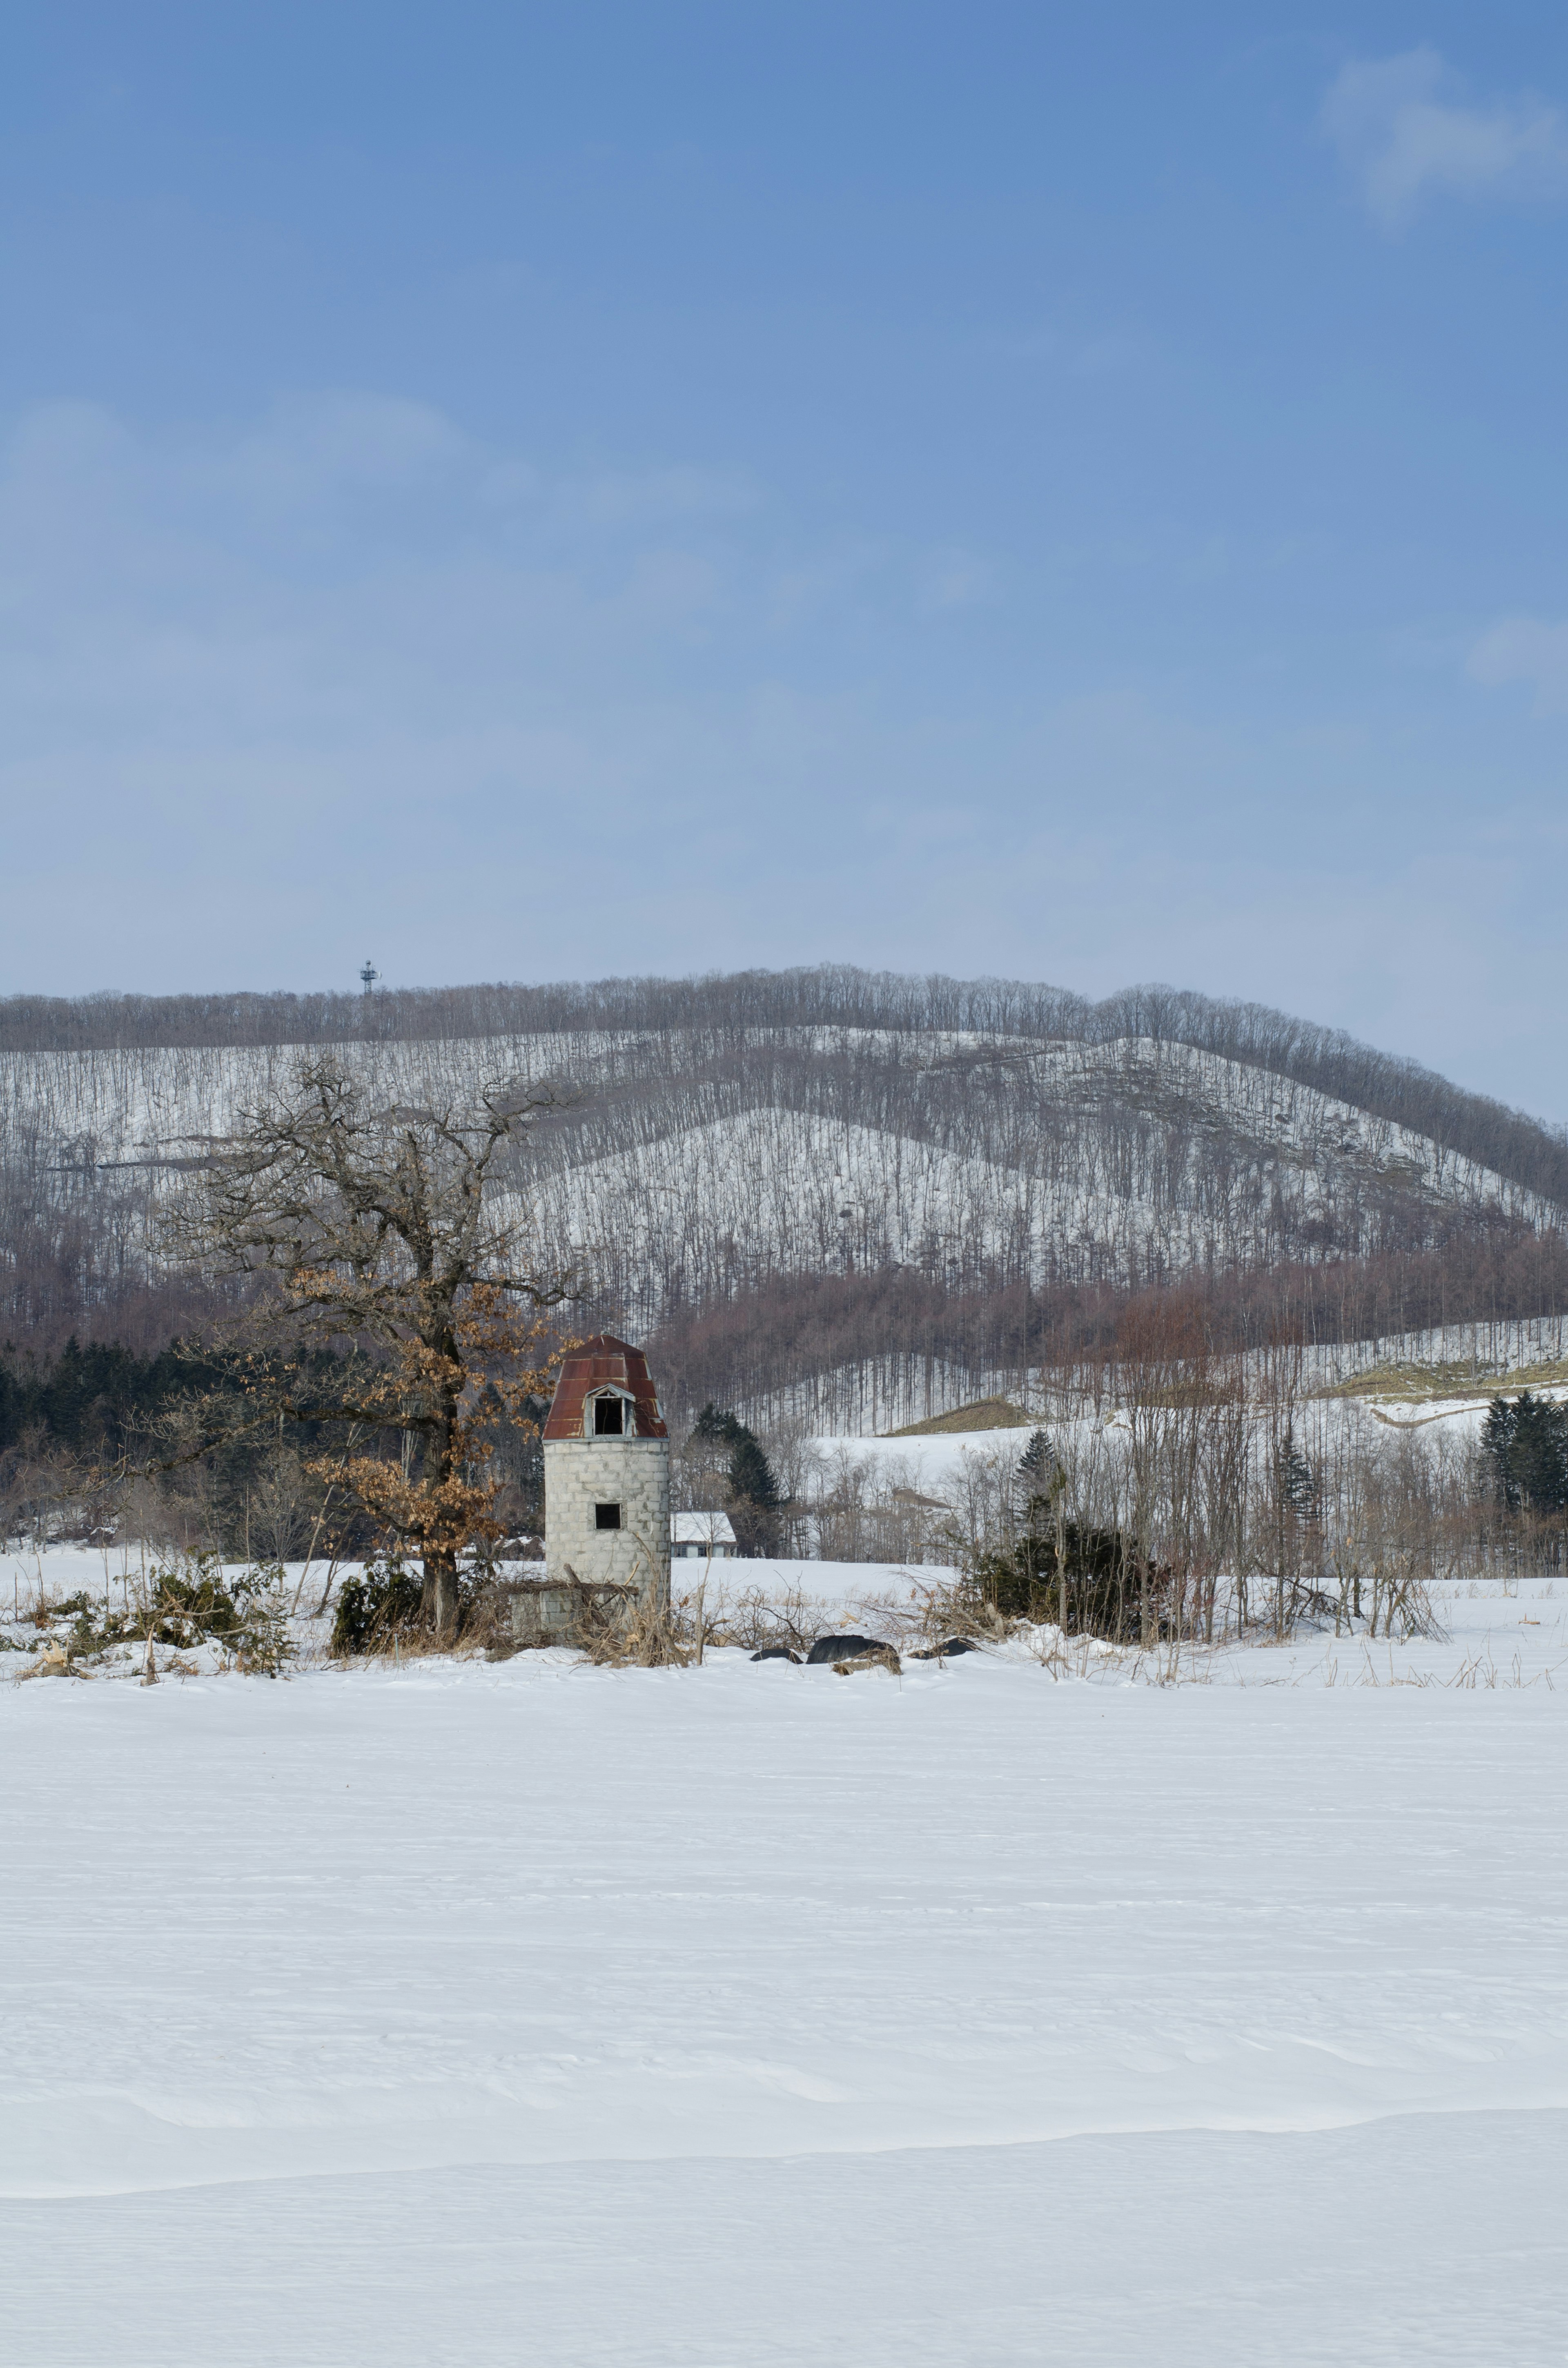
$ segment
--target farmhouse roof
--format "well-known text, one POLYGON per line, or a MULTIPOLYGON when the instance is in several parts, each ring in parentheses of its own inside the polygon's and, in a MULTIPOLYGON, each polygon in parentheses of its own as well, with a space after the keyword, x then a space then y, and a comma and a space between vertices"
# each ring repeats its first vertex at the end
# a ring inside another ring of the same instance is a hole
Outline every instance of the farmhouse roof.
POLYGON ((642 1351, 611 1335, 602 1334, 586 1340, 565 1357, 560 1369, 551 1408, 542 1434, 546 1440, 575 1440, 584 1437, 584 1405, 587 1395, 607 1386, 627 1395, 634 1400, 634 1432, 638 1438, 661 1439, 668 1437, 642 1351))
POLYGON ((735 1543, 734 1531, 729 1516, 722 1511, 700 1510, 674 1513, 671 1520, 672 1542, 676 1543, 735 1543))

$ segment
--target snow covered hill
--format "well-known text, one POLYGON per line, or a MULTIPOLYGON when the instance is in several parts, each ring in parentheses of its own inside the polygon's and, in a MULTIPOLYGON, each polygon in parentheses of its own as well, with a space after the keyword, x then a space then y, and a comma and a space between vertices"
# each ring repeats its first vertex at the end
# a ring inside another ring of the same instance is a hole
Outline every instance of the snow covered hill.
MULTIPOLYGON (((461 1098, 506 1076, 554 1079, 573 1104, 519 1153, 503 1184, 552 1257, 580 1259, 628 1323, 652 1328, 671 1309, 724 1297, 769 1275, 905 1269, 965 1290, 1024 1281, 1141 1282, 1198 1267, 1239 1267, 1424 1244, 1455 1224, 1544 1229, 1561 1221, 1559 1200, 1446 1140, 1266 1066, 1153 1035, 1079 1041, 977 1030, 816 1027, 597 1030, 340 1043, 331 1050, 393 1099, 461 1098)), ((0 1053, 0 1157, 13 1258, 22 1223, 62 1235, 74 1225, 108 1272, 156 1269, 156 1209, 191 1156, 257 1100, 285 1086, 308 1048, 274 1043, 14 1050, 0 1053)))

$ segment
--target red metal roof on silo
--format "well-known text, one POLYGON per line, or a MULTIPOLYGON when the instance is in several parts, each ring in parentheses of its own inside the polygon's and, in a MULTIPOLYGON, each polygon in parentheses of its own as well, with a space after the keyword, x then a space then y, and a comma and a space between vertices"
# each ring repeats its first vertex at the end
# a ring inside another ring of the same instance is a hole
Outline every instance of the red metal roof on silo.
POLYGON ((584 1402, 591 1391, 610 1383, 630 1393, 635 1400, 635 1435, 641 1438, 667 1438, 667 1429, 658 1412, 655 1392, 642 1351, 612 1336, 600 1334, 584 1342, 565 1357, 560 1369, 550 1412, 541 1435, 547 1440, 581 1439, 584 1435, 584 1402))

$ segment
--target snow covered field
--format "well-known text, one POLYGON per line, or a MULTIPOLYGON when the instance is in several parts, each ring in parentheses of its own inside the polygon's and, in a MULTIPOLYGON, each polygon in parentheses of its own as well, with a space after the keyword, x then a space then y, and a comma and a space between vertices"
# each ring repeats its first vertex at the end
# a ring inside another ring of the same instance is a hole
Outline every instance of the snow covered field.
POLYGON ((1179 1687, 1139 1683, 1112 1657, 1082 1682, 985 1656, 847 1678, 721 1653, 693 1670, 597 1670, 562 1653, 170 1681, 0 1683, 0 1772, 6 1809, 0 2172, 7 2233, 4 2354, 19 2368, 528 2362, 698 2368, 1060 2362, 1537 2362, 1568 2358, 1568 1861, 1562 1816, 1568 1634, 1561 1588, 1446 1595, 1447 1643, 1233 1649, 1179 1687))

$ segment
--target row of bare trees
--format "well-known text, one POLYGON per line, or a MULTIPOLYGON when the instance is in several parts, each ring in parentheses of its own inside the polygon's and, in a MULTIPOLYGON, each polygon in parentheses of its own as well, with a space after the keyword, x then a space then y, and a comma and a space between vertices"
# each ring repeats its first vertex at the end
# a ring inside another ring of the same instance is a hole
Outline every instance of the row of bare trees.
MULTIPOLYGON (((1166 1377, 1131 1376, 1126 1402, 1108 1419, 1060 1419, 1049 1433, 1050 1485, 1040 1494, 1028 1483, 1010 1447, 970 1452, 950 1482, 952 1552, 962 1565, 980 1572, 1021 1553, 1032 1526, 1044 1527, 1051 1571, 1070 1567, 1072 1557, 1048 1552, 1058 1522, 1120 1565, 1123 1603, 1112 1631, 1144 1642, 1206 1642, 1260 1629, 1283 1638, 1305 1617, 1342 1632, 1399 1637, 1431 1628, 1433 1588, 1463 1580, 1508 1580, 1568 1567, 1568 1526, 1562 1513, 1507 1506, 1474 1427, 1408 1417, 1388 1422, 1357 1401, 1302 1397, 1288 1367, 1259 1379, 1255 1367, 1240 1360, 1231 1368, 1166 1377)), ((1036 1590, 1039 1616, 1055 1617, 1052 1585, 1036 1590)))
POLYGON ((1408 1406, 1391 1416, 1359 1400, 1311 1388, 1301 1345, 1219 1349, 1167 1307, 1120 1343, 1119 1355, 1056 1385, 1037 1433, 1019 1429, 958 1452, 936 1485, 922 1479, 919 1460, 892 1442, 821 1441, 791 1424, 768 1436, 768 1451, 787 1491, 783 1549, 835 1560, 958 1565, 991 1584, 1003 1573, 1006 1607, 1054 1619, 1073 1580, 1105 1579, 1095 1617, 1108 1633, 1152 1645, 1207 1642, 1259 1630, 1284 1637, 1304 1618, 1371 1637, 1410 1635, 1433 1624, 1432 1589, 1447 1582, 1503 1579, 1568 1568, 1568 1512, 1560 1502, 1532 1503, 1505 1485, 1483 1432, 1460 1414, 1426 1416, 1408 1406))
POLYGON ((866 972, 843 965, 680 979, 634 978, 536 985, 494 983, 446 988, 304 995, 210 994, 156 997, 104 994, 75 999, 20 996, 0 1000, 0 1053, 160 1046, 303 1046, 377 1040, 426 1041, 608 1033, 654 1045, 683 1037, 711 1053, 778 1030, 846 1030, 894 1040, 935 1033, 1095 1046, 1135 1041, 1182 1047, 1271 1074, 1410 1129, 1547 1196, 1568 1203, 1568 1137, 1489 1099, 1467 1092, 1412 1062, 1357 1042, 1346 1034, 1256 1004, 1220 1000, 1161 985, 1136 986, 1097 1003, 1040 983, 866 972))
POLYGON ((1568 1153, 1551 1132, 1358 1046, 1260 1010, 1145 990, 1093 1008, 1045 988, 820 971, 691 982, 614 981, 585 987, 459 989, 392 997, 93 998, 77 1005, 15 998, 0 1017, 0 1338, 55 1346, 72 1330, 147 1345, 210 1313, 203 1290, 160 1254, 159 1219, 192 1134, 213 1135, 284 1087, 303 1043, 321 1039, 383 1099, 454 1107, 501 1072, 564 1087, 550 1121, 506 1144, 494 1170, 559 1260, 581 1254, 608 1311, 639 1337, 814 1281, 906 1275, 939 1299, 1161 1288, 1183 1272, 1267 1276, 1285 1264, 1348 1267, 1433 1256, 1460 1289, 1471 1243, 1540 1236, 1568 1201, 1568 1153))
MULTIPOLYGON (((564 1083, 571 1104, 496 1169, 548 1235, 591 1253, 602 1287, 643 1330, 679 1308, 719 1304, 777 1275, 907 1269, 948 1291, 1064 1283, 1145 1286, 1188 1269, 1260 1270, 1282 1261, 1421 1249, 1496 1221, 1539 1229, 1541 1212, 1528 1193, 1438 1148, 1413 1146, 1381 1120, 1349 1126, 1339 1108, 1256 1071, 1197 1067, 1179 1049, 1142 1045, 1112 1054, 1022 1043, 947 1047, 840 1033, 759 1037, 732 1045, 584 1036, 356 1045, 340 1056, 387 1097, 431 1102, 471 1097, 498 1064, 564 1083)), ((156 1257, 156 1212, 176 1178, 187 1138, 224 1132, 233 1113, 275 1091, 297 1056, 264 1047, 179 1047, 15 1056, 0 1064, 0 1225, 39 1281, 80 1269, 80 1313, 136 1281, 147 1292, 170 1279, 156 1257)), ((50 1307, 24 1305, 20 1269, 13 1288, 17 1321, 47 1319, 50 1307)))
POLYGON ((1027 1396, 1041 1377, 1101 1404, 1153 1324, 1201 1331, 1211 1353, 1264 1353, 1287 1343, 1310 1350, 1351 1342, 1401 1342, 1412 1334, 1465 1329, 1475 1351, 1492 1360, 1502 1344, 1534 1331, 1562 1338, 1551 1317, 1568 1306, 1568 1241, 1494 1228, 1457 1236, 1437 1250, 1239 1271, 1221 1269, 1142 1292, 1079 1283, 970 1292, 946 1289, 908 1269, 774 1277, 756 1291, 669 1316, 649 1338, 649 1355, 678 1406, 715 1400, 742 1407, 754 1424, 771 1432, 798 1421, 814 1432, 886 1432, 980 1396, 1027 1396))
MULTIPOLYGON (((33 1555, 58 1543, 119 1546, 137 1542, 170 1557, 214 1554, 228 1560, 282 1562, 363 1550, 375 1540, 311 1457, 285 1437, 248 1461, 244 1479, 237 1486, 220 1455, 157 1457, 153 1465, 70 1447, 33 1432, 0 1452, 0 1545, 33 1555)), ((138 1443, 148 1459, 171 1440, 168 1433, 138 1443)))

